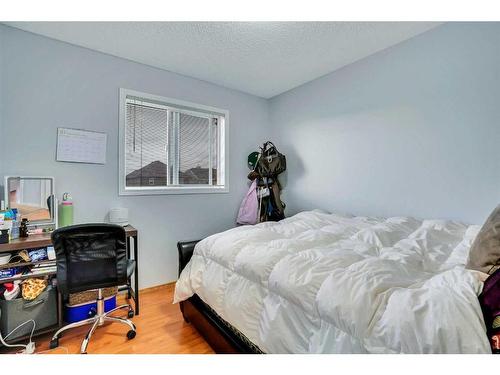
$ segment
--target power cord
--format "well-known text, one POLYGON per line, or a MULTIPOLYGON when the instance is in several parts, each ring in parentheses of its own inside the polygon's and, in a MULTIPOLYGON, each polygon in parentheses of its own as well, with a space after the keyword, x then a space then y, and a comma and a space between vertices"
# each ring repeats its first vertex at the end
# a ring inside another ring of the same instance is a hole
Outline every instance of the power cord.
POLYGON ((32 340, 33 335, 36 327, 36 322, 32 319, 29 320, 24 322, 20 324, 4 337, 2 337, 1 331, 0 334, 0 341, 5 347, 12 348, 18 347, 25 348, 19 353, 24 354, 33 354, 35 351, 35 344, 32 340), (9 336, 10 336, 17 330, 30 322, 34 324, 33 325, 29 339, 29 340, 28 344, 9 344, 4 340, 7 340, 9 336))

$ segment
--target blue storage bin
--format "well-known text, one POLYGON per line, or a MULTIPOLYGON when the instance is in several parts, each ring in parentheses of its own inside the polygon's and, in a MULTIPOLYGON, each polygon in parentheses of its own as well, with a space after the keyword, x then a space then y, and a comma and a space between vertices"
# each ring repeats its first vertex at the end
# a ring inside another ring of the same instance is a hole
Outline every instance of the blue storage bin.
MULTIPOLYGON (((71 306, 66 305, 64 311, 64 319, 66 323, 71 323, 83 320, 88 318, 92 316, 92 312, 97 310, 97 301, 71 306)), ((116 307, 116 295, 104 298, 104 304, 105 312, 109 311, 116 307)))

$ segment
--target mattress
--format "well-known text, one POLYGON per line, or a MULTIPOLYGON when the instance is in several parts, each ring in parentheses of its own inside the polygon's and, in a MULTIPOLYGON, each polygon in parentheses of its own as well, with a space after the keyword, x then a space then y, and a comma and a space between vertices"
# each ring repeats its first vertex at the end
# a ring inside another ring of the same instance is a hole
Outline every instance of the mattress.
POLYGON ((353 216, 315 210, 300 213, 284 220, 234 228, 208 237, 197 244, 192 257, 176 284, 174 304, 196 294, 222 317, 266 353, 491 353, 485 326, 477 296, 481 293, 485 274, 465 269, 470 246, 479 230, 478 226, 440 220, 421 220, 405 217, 378 218, 353 216))

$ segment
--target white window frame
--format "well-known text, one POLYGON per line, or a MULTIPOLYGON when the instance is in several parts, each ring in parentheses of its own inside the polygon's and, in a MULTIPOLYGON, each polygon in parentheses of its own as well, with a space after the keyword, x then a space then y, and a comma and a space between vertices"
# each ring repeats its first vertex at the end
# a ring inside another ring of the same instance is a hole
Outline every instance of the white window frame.
POLYGON ((195 194, 218 193, 228 193, 229 191, 229 126, 229 111, 223 109, 156 95, 150 94, 128 89, 120 88, 119 111, 119 176, 118 174, 119 195, 154 195, 177 194, 195 194), (223 133, 219 139, 221 156, 218 167, 218 171, 222 174, 224 181, 224 185, 181 185, 158 187, 126 187, 126 170, 125 166, 126 148, 126 112, 127 98, 131 97, 140 98, 151 102, 155 102, 162 106, 171 106, 184 112, 195 111, 199 116, 199 112, 223 117, 223 122, 218 129, 223 133))

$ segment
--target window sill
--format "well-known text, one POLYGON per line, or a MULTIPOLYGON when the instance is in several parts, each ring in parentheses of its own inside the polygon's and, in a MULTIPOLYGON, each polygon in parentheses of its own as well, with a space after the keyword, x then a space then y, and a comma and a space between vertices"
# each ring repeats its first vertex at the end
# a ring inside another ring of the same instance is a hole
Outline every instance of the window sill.
POLYGON ((214 187, 209 187, 205 186, 199 187, 186 187, 177 186, 173 187, 157 188, 158 187, 150 188, 146 187, 138 188, 120 188, 119 194, 120 196, 135 195, 179 195, 202 194, 209 194, 228 193, 229 191, 228 186, 214 187))

